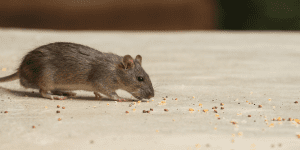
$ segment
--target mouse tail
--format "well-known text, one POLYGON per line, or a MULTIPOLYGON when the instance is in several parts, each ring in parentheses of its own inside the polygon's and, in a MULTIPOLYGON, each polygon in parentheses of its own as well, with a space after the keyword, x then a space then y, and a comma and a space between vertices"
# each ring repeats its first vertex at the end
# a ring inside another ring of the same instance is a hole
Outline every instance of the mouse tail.
POLYGON ((19 79, 19 72, 17 72, 13 74, 2 78, 0 78, 0 82, 6 82, 15 80, 19 79))

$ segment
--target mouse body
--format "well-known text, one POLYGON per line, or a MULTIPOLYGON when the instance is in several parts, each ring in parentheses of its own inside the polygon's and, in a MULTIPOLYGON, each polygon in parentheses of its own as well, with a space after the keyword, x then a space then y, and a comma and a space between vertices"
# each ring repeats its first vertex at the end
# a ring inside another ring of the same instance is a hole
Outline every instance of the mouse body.
POLYGON ((43 97, 51 99, 65 99, 66 97, 60 95, 74 96, 77 94, 69 91, 78 90, 93 91, 97 99, 101 99, 100 93, 105 95, 112 99, 116 100, 121 98, 114 92, 119 89, 125 90, 139 100, 154 97, 154 90, 150 79, 148 75, 141 66, 142 62, 142 57, 138 54, 134 60, 130 55, 121 56, 111 53, 104 53, 84 45, 64 42, 57 42, 41 46, 29 52, 23 59, 16 73, 6 77, 0 78, 0 82, 5 82, 20 79, 20 83, 23 87, 28 88, 38 89, 43 97), (53 94, 49 94, 50 91, 53 94))

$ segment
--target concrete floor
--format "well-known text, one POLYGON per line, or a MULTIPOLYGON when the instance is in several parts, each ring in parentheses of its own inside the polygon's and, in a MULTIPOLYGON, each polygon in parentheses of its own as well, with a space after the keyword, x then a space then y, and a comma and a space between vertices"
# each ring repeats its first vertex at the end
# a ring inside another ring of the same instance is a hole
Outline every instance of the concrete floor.
MULTIPOLYGON (((95 101, 93 92, 77 91, 78 97, 66 100, 50 100, 42 98, 37 90, 27 89, 21 87, 18 80, 0 84, 0 149, 78 149, 155 150, 195 149, 208 150, 237 150, 248 149, 252 150, 279 149, 300 150, 300 122, 295 121, 286 121, 290 118, 300 120, 299 105, 295 101, 300 102, 299 96, 300 92, 300 33, 284 32, 236 32, 222 31, 208 32, 202 31, 176 32, 72 32, 34 30, 0 29, 0 78, 14 73, 26 53, 39 46, 52 42, 60 41, 80 43, 94 48, 104 52, 111 52, 121 55, 131 54, 134 58, 139 53, 143 58, 143 67, 149 75, 155 88, 155 97, 148 102, 144 101, 133 106, 129 107, 132 102, 115 102, 107 99, 95 101), (284 117, 285 121, 272 121, 272 118, 284 117), (151 109, 155 110, 148 114, 141 111, 151 109), (167 95, 166 104, 159 104, 167 95), (220 103, 224 103, 224 110, 220 109, 220 103), (65 109, 57 108, 57 105, 64 106, 65 109), (217 113, 211 108, 217 106, 217 113), (204 113, 204 108, 209 111, 204 113), (262 108, 257 107, 262 104, 262 108), (194 111, 190 112, 191 107, 194 111)), ((120 96, 130 98, 131 95, 123 91, 117 91, 120 96)))

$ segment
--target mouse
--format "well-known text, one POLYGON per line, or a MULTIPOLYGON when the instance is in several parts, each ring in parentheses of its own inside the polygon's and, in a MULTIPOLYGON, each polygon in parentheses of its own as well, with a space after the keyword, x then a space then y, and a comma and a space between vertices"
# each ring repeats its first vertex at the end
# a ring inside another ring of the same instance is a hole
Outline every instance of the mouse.
POLYGON ((101 52, 91 47, 79 44, 67 42, 56 42, 40 46, 29 52, 23 58, 19 67, 15 73, 6 77, 0 78, 0 82, 6 82, 20 79, 20 84, 26 88, 38 89, 42 97, 53 100, 54 99, 67 99, 67 97, 76 96, 75 90, 81 90, 94 92, 95 98, 101 100, 102 94, 113 100, 119 100, 122 98, 117 95, 116 90, 125 90, 138 100, 154 98, 154 90, 149 76, 142 67, 142 55, 137 55, 134 60, 130 55, 120 56, 116 54, 101 52))

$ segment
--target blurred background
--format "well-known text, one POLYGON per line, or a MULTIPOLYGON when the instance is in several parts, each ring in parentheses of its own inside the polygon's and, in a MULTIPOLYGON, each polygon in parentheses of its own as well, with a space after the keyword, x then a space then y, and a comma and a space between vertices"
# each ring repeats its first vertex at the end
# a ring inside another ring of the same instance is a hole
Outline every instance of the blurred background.
POLYGON ((300 30, 300 0, 204 0, 129 0, 125 1, 117 0, 9 0, 0 2, 0 27, 52 29, 65 30, 213 30, 217 29, 224 30, 300 30))

